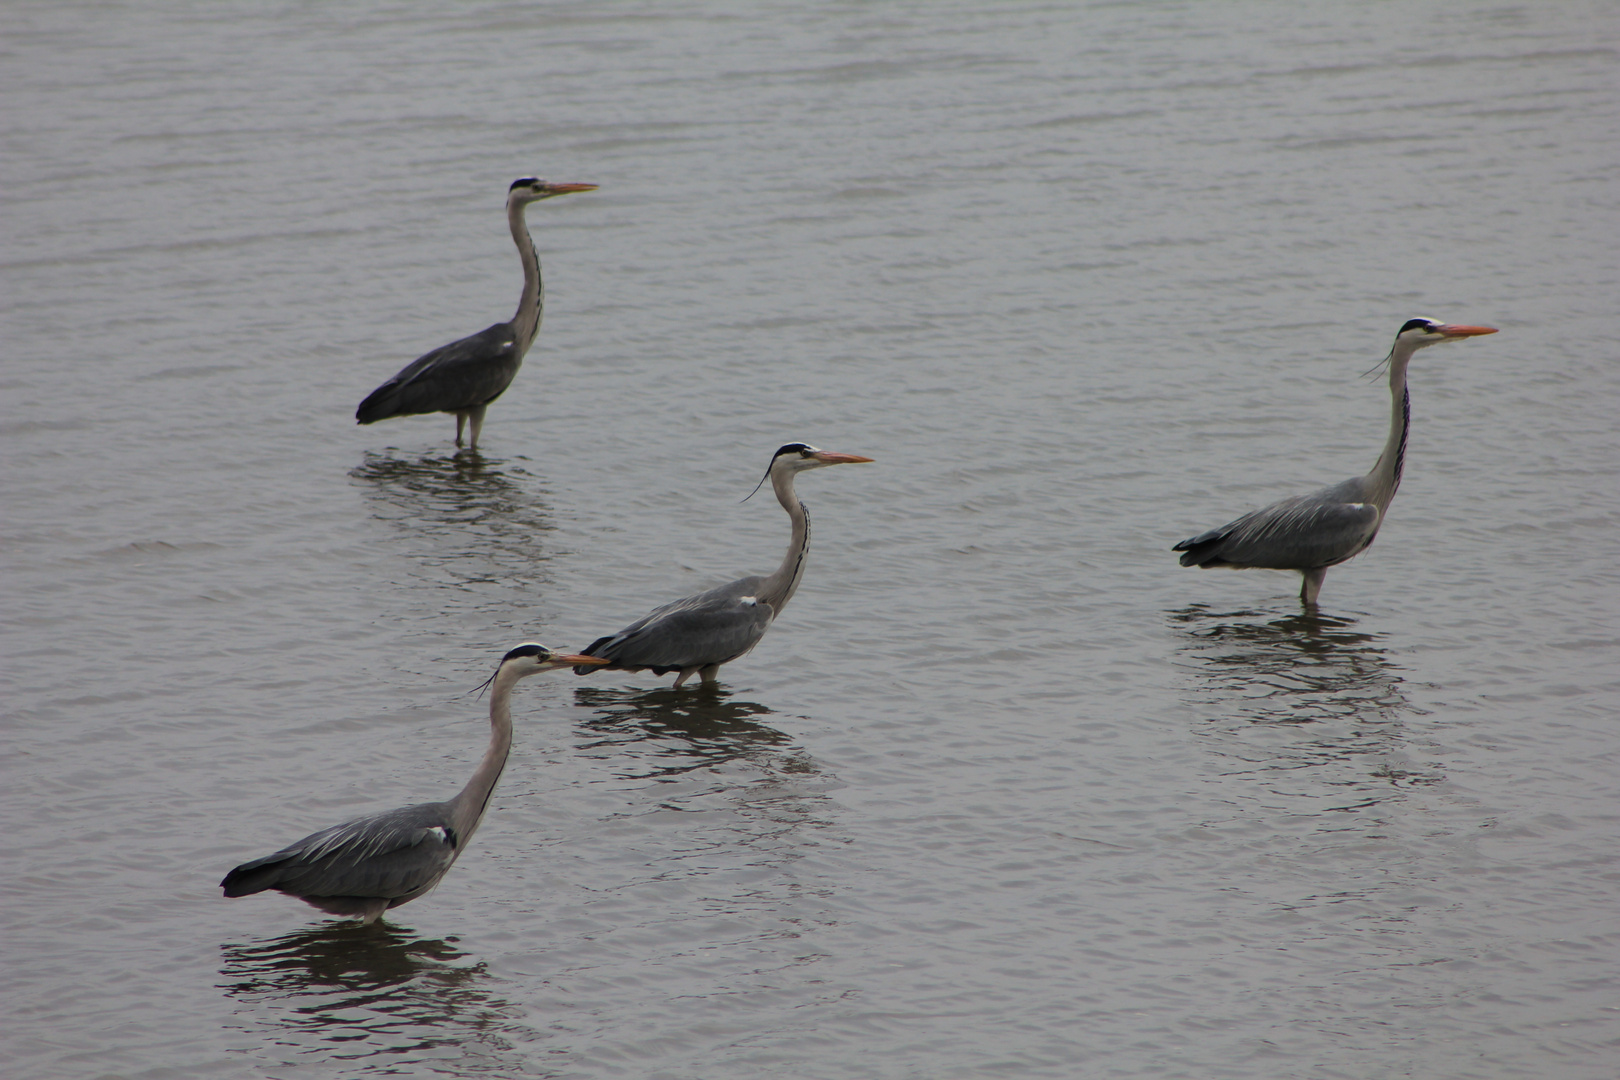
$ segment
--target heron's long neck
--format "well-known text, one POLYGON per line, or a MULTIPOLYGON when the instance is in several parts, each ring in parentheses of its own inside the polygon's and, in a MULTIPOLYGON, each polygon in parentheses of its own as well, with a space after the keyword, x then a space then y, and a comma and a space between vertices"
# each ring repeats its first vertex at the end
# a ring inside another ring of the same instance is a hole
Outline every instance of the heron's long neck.
POLYGON ((781 505, 787 512, 791 521, 791 535, 788 549, 779 568, 768 577, 760 589, 758 599, 769 604, 777 614, 793 595, 803 575, 810 537, 810 524, 807 510, 794 491, 794 473, 789 470, 772 477, 773 488, 781 505))
POLYGON ((492 731, 490 744, 472 777, 454 801, 453 825, 460 845, 464 845, 482 820, 494 787, 503 771, 512 745, 511 694, 516 683, 521 676, 517 671, 503 666, 497 673, 491 691, 490 715, 492 731))
POLYGON ((1390 373, 1389 380, 1392 403, 1391 428, 1384 450, 1374 467, 1366 477, 1369 489, 1368 496, 1379 508, 1381 514, 1389 505, 1401 481, 1409 426, 1409 395, 1407 385, 1407 368, 1412 352, 1397 350, 1390 359, 1390 373))
POLYGON ((509 225, 513 239, 519 251, 524 273, 524 285, 517 311, 512 320, 518 336, 518 349, 520 356, 528 350, 538 332, 543 312, 543 286, 538 258, 525 219, 527 204, 513 200, 508 209, 509 225))

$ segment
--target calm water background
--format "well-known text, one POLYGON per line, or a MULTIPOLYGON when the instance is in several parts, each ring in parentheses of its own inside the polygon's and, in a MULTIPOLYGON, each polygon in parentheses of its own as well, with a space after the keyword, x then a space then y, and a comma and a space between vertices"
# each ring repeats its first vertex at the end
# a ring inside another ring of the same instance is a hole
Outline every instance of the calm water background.
POLYGON ((1620 17, 1612 5, 974 4, 68 4, 7 5, 3 130, 6 1074, 11 1078, 477 1076, 702 1078, 1257 1077, 1612 1077, 1620 1054, 1620 576, 1618 572, 1620 17), (466 695, 519 640, 574 648, 680 593, 777 564, 787 523, 768 498, 739 504, 778 444, 795 438, 879 459, 802 480, 818 526, 807 583, 774 631, 712 694, 673 694, 648 675, 536 678, 519 691, 517 749, 476 846, 438 890, 374 932, 334 923, 282 896, 223 902, 215 884, 231 865, 352 814, 451 793, 486 740, 485 703, 466 695), (1182 571, 1168 545, 1268 500, 1368 469, 1386 432, 1387 391, 1359 377, 1416 314, 1500 326, 1502 334, 1419 354, 1408 475, 1377 546, 1327 578, 1321 618, 1300 616, 1294 575, 1182 571), (523 173, 602 186, 531 210, 550 290, 546 326, 518 382, 490 412, 483 458, 451 457, 447 416, 354 427, 353 404, 411 357, 512 313, 520 275, 500 214, 506 184, 523 173))

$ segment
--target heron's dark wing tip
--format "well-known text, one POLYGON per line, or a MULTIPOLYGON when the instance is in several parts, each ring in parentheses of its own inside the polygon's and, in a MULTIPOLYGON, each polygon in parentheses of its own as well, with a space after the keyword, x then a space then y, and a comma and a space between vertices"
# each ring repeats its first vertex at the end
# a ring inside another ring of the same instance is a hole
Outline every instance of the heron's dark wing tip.
POLYGON ((232 898, 254 894, 272 888, 280 864, 285 856, 281 853, 242 863, 230 871, 220 883, 225 897, 232 898))
MULTIPOLYGON (((597 639, 581 651, 581 655, 596 656, 606 659, 610 659, 601 652, 611 641, 614 636, 608 635, 597 639)), ((613 665, 577 665, 572 669, 575 674, 583 676, 592 672, 615 666, 613 665)))

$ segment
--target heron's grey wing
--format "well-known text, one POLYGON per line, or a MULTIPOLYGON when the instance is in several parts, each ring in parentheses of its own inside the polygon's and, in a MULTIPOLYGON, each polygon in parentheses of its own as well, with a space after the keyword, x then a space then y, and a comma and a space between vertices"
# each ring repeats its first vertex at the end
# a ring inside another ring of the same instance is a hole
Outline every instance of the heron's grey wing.
POLYGON ((356 421, 363 425, 396 416, 467 409, 493 402, 510 385, 522 363, 517 334, 511 323, 498 323, 481 332, 440 347, 418 358, 372 392, 357 408, 356 421))
POLYGON ((269 856, 245 863, 231 871, 221 883, 228 898, 274 889, 300 896, 408 897, 426 890, 451 867, 459 851, 460 839, 450 826, 447 804, 441 803, 419 804, 340 824, 309 836, 269 856))
POLYGON ((1318 493, 1279 502, 1176 545, 1172 550, 1183 551, 1180 562, 1183 566, 1295 569, 1312 569, 1330 566, 1356 555, 1373 541, 1381 521, 1381 513, 1373 503, 1340 501, 1318 493))
MULTIPOLYGON (((598 639, 582 652, 613 661, 613 666, 630 669, 653 668, 660 673, 725 663, 744 655, 760 641, 774 616, 773 609, 753 595, 764 579, 752 576, 665 605, 612 635, 598 639)), ((599 669, 589 667, 575 670, 582 673, 599 669)))

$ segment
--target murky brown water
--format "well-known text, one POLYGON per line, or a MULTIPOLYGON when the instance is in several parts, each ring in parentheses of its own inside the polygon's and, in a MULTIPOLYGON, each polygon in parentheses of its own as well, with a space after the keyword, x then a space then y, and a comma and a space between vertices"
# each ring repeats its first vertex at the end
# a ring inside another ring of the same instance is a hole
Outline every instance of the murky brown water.
POLYGON ((33 5, 8 11, 4 169, 5 742, 7 1077, 513 1076, 658 1078, 1343 1077, 1610 1078, 1620 1053, 1617 461, 1617 19, 1611 6, 737 5, 33 5), (768 498, 739 504, 777 445, 794 438, 879 460, 803 478, 817 527, 807 582, 767 640, 710 694, 673 693, 648 676, 532 679, 517 694, 518 748, 476 844, 439 889, 378 930, 332 924, 284 897, 218 898, 225 869, 347 815, 452 793, 484 745, 484 702, 465 695, 517 641, 576 647, 680 593, 777 564, 787 523, 768 498), (1375 548, 1328 576, 1320 618, 1300 615, 1295 576, 1182 571, 1168 546, 1258 504, 1367 469, 1385 436, 1386 390, 1360 378, 1410 315, 1498 325, 1502 334, 1418 355, 1408 476, 1375 548), (526 172, 602 187, 531 211, 549 288, 546 326, 517 384, 490 412, 482 459, 453 458, 444 416, 355 428, 353 404, 410 357, 511 314, 520 277, 500 213, 505 185, 526 172))

